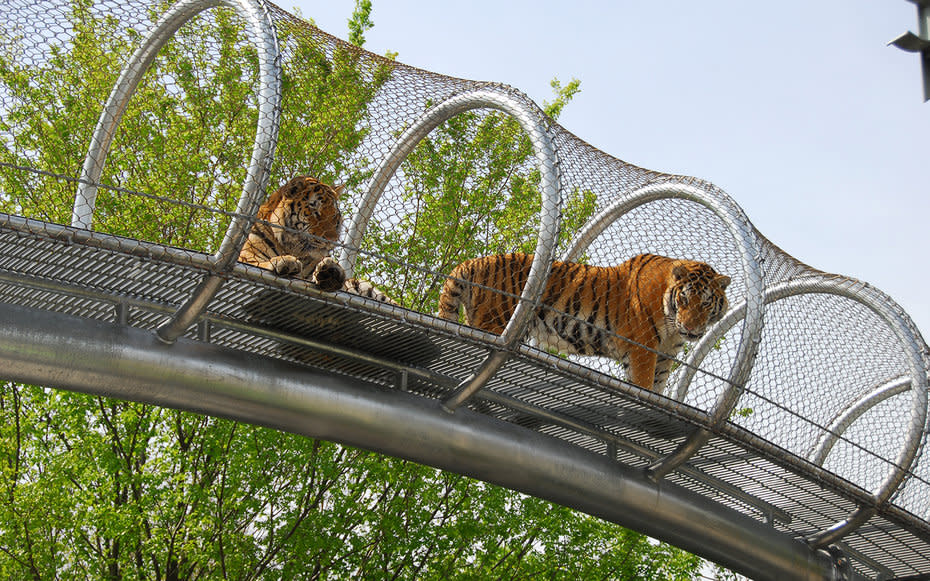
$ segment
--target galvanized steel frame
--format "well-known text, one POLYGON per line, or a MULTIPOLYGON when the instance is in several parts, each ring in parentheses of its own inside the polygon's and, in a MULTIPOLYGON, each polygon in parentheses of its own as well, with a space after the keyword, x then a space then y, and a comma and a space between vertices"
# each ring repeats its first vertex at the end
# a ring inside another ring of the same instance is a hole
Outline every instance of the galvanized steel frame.
POLYGON ((602 455, 587 452, 562 441, 463 409, 449 415, 439 402, 309 370, 305 368, 181 338, 173 345, 166 345, 150 333, 129 327, 3 305, 5 325, 0 326, 0 358, 6 379, 211 414, 365 448, 460 473, 557 502, 660 538, 760 580, 793 579, 812 580, 835 579, 836 564, 826 551, 812 551, 805 543, 780 533, 768 525, 667 482, 658 483, 602 455))
MULTIPOLYGON (((904 444, 894 464, 895 468, 873 493, 868 505, 864 504, 847 519, 822 532, 808 537, 814 547, 823 547, 835 542, 868 520, 876 508, 887 502, 902 483, 911 467, 917 454, 926 424, 928 411, 928 379, 919 341, 899 314, 900 310, 891 298, 857 281, 833 276, 812 275, 782 282, 765 289, 762 302, 766 305, 789 297, 806 294, 830 294, 856 301, 873 311, 892 331, 900 344, 909 368, 909 377, 891 382, 848 404, 845 410, 832 420, 821 440, 813 446, 810 459, 819 465, 823 463, 833 445, 845 429, 870 408, 891 396, 909 390, 911 394, 910 416, 907 422, 907 433, 904 444)), ((677 400, 683 401, 697 369, 718 340, 739 321, 746 317, 749 303, 743 302, 735 306, 698 341, 690 353, 675 390, 677 400)))
POLYGON ((508 114, 518 122, 530 139, 540 172, 540 218, 536 248, 528 277, 516 308, 504 331, 492 341, 499 347, 471 377, 462 382, 453 395, 444 402, 444 408, 451 413, 477 393, 508 359, 508 352, 522 340, 535 305, 539 304, 553 259, 560 226, 561 190, 557 154, 549 135, 548 123, 543 113, 522 95, 518 98, 514 91, 502 86, 491 86, 485 89, 456 95, 430 108, 406 130, 381 162, 372 179, 368 189, 347 230, 339 262, 348 277, 353 277, 359 252, 368 224, 382 194, 402 162, 429 133, 444 122, 466 111, 482 108, 496 109, 508 114))
MULTIPOLYGON (((112 141, 124 113, 144 74, 149 70, 159 51, 183 25, 205 10, 222 6, 233 8, 246 24, 247 37, 254 42, 258 58, 258 117, 251 159, 236 212, 213 259, 213 270, 217 272, 227 271, 235 265, 250 228, 250 216, 254 215, 264 198, 280 125, 281 79, 281 58, 276 31, 265 4, 259 0, 181 0, 166 11, 126 63, 99 118, 84 162, 72 212, 72 226, 91 230, 99 182, 112 141)), ((171 343, 195 322, 222 284, 222 277, 209 274, 189 299, 158 331, 158 337, 171 343)))
MULTIPOLYGON (((280 55, 274 26, 261 0, 180 0, 162 17, 124 68, 99 119, 84 165, 72 214, 73 226, 90 230, 98 184, 112 139, 132 94, 160 48, 185 23, 205 9, 230 6, 242 17, 259 54, 259 118, 248 174, 235 216, 216 255, 203 258, 166 248, 158 259, 202 267, 205 279, 191 297, 155 335, 123 325, 103 323, 4 305, 6 325, 0 326, 0 356, 5 378, 207 413, 363 447, 469 475, 557 502, 653 535, 758 579, 824 579, 855 578, 822 548, 847 534, 890 498, 912 465, 927 414, 927 380, 918 342, 881 296, 818 280, 816 290, 801 283, 765 290, 755 232, 738 206, 725 195, 679 184, 651 184, 628 194, 596 216, 576 239, 564 259, 576 258, 608 226, 638 205, 665 198, 685 199, 704 205, 722 219, 734 238, 742 261, 746 288, 742 305, 734 308, 692 352, 677 389, 681 400, 690 380, 684 377, 702 361, 715 336, 743 320, 741 339, 725 391, 704 418, 703 424, 674 453, 643 473, 552 438, 462 409, 449 415, 482 388, 519 346, 534 305, 538 304, 553 259, 560 222, 561 190, 558 156, 548 131, 548 121, 530 101, 498 85, 452 97, 430 109, 403 134, 376 172, 364 201, 349 227, 340 263, 351 277, 368 222, 386 186, 411 150, 440 123, 475 107, 498 109, 516 118, 531 139, 541 174, 541 212, 535 259, 517 311, 499 338, 462 328, 460 335, 489 344, 495 351, 451 399, 438 402, 353 381, 179 337, 202 315, 222 283, 219 273, 236 268, 236 258, 265 189, 277 138, 281 93, 280 55), (862 507, 846 521, 803 542, 661 479, 684 464, 726 421, 740 397, 760 341, 765 305, 785 292, 832 292, 866 304, 884 319, 900 339, 911 368, 910 377, 879 387, 856 402, 832 421, 827 434, 810 452, 815 462, 822 463, 836 438, 863 412, 888 397, 910 389, 913 404, 906 448, 900 452, 897 468, 862 507)), ((133 242, 43 224, 43 234, 133 253, 133 242)), ((407 313, 438 328, 452 324, 407 313)), ((17 228, 31 230, 37 223, 23 219, 17 228)), ((391 306, 366 304, 367 309, 391 311, 391 306)), ((150 247, 137 243, 138 251, 152 255, 150 247)))

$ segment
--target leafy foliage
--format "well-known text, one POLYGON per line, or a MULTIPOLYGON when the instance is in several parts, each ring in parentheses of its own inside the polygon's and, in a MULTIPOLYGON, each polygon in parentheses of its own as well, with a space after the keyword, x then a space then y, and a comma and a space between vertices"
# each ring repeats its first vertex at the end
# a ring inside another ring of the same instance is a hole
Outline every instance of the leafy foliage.
MULTIPOLYGON (((229 220, 225 213, 236 209, 255 137, 258 104, 255 89, 258 67, 254 48, 245 39, 242 25, 231 10, 214 10, 185 26, 163 49, 130 101, 114 139, 101 182, 150 196, 130 196, 113 189, 102 189, 97 202, 94 225, 98 230, 207 251, 216 249, 229 220)), ((92 0, 73 0, 70 17, 75 33, 66 48, 53 44, 47 64, 40 68, 19 63, 16 42, 0 47, 0 80, 15 103, 1 129, 13 137, 0 143, 0 161, 77 177, 101 108, 138 36, 132 29, 123 29, 112 17, 94 14, 92 0)), ((269 183, 280 183, 300 172, 328 181, 348 174, 350 186, 364 179, 361 168, 349 166, 347 152, 354 151, 367 132, 363 124, 367 104, 391 73, 390 63, 361 59, 358 51, 343 47, 328 56, 319 41, 292 28, 282 28, 281 49, 291 54, 283 71, 283 110, 278 156, 269 183)), ((0 187, 6 194, 1 209, 67 224, 76 183, 47 175, 24 172, 0 173, 0 187)))
MULTIPOLYGON (((410 308, 434 313, 445 273, 467 258, 503 252, 533 252, 537 242, 540 207, 540 172, 534 164, 532 142, 514 118, 500 112, 466 111, 443 123, 421 142, 402 164, 406 213, 369 226, 367 245, 404 262, 360 268, 368 276, 376 279, 392 296, 410 308)), ((576 231, 595 211, 596 195, 590 190, 576 190, 566 200, 562 209, 563 230, 559 239, 564 246, 568 235, 576 231)), ((574 80, 563 88, 556 80, 552 84, 556 93, 554 101, 545 105, 544 111, 554 120, 578 90, 578 81, 574 80)))
MULTIPOLYGON (((259 427, 162 408, 4 382, 0 391, 0 578, 199 579, 308 579, 641 578, 692 579, 699 565, 696 558, 600 520, 508 490, 400 460, 259 427)), ((95 221, 100 230, 208 251, 216 247, 227 220, 222 212, 235 208, 253 140, 256 120, 256 58, 231 11, 217 10, 187 26, 163 50, 131 101, 107 162, 103 183, 151 195, 143 198, 110 188, 101 192, 95 221)), ((71 0, 69 42, 52 46, 43 67, 23 63, 20 40, 6 33, 0 51, 0 92, 12 106, 0 118, 0 162, 41 171, 0 171, 0 210, 67 223, 75 184, 96 117, 138 35, 108 15, 96 13, 90 0, 71 0)), ((407 162, 408 200, 419 199, 423 211, 406 218, 415 235, 408 248, 383 225, 376 232, 383 251, 439 271, 466 257, 494 249, 532 249, 539 203, 538 174, 531 166, 529 144, 516 123, 500 115, 467 114, 452 120, 427 140, 407 162)), ((349 155, 366 137, 367 105, 391 75, 391 60, 365 58, 352 46, 326 51, 314 38, 285 27, 278 30, 286 53, 281 136, 271 184, 307 172, 329 181, 340 175, 356 185, 365 179, 367 163, 349 155)), ((593 194, 577 190, 562 208, 570 229, 594 212, 593 194)), ((397 288, 409 304, 433 301, 435 288, 419 288, 409 274, 397 288)), ((370 26, 370 2, 359 2, 353 19, 356 45, 370 26)), ((577 89, 577 82, 556 86, 556 101, 546 108, 556 117, 577 89)))
POLYGON ((360 47, 365 43, 364 33, 372 28, 375 24, 371 21, 370 16, 372 9, 372 4, 371 0, 356 0, 356 6, 351 18, 348 20, 349 34, 349 41, 353 44, 360 47))

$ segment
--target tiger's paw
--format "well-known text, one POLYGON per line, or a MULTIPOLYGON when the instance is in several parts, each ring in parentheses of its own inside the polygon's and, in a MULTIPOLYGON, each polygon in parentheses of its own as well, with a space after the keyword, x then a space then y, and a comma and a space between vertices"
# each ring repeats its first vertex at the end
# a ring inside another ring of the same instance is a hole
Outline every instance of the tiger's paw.
POLYGON ((335 291, 341 289, 345 281, 345 273, 341 266, 331 257, 325 257, 317 266, 313 274, 313 279, 321 290, 329 292, 335 291))
POLYGON ((277 275, 288 276, 298 275, 303 268, 303 264, 299 259, 292 255, 283 255, 281 256, 275 256, 270 259, 272 269, 277 275))

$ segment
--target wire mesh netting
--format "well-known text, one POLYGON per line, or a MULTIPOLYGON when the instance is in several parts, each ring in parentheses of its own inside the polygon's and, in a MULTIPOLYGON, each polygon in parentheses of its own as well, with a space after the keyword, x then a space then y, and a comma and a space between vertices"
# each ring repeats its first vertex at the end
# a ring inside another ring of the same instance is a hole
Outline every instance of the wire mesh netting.
POLYGON ((727 194, 702 180, 644 170, 595 149, 557 125, 558 107, 541 108, 513 88, 441 76, 362 51, 269 4, 251 12, 224 7, 199 12, 195 2, 9 0, 0 11, 0 210, 5 211, 0 296, 3 301, 183 335, 455 402, 645 469, 663 460, 692 436, 694 424, 710 429, 714 438, 668 478, 797 535, 815 535, 872 501, 880 513, 875 522, 843 539, 867 574, 921 572, 910 548, 930 539, 930 468, 925 458, 928 349, 916 328, 892 300, 866 284, 802 265, 762 237, 727 194), (481 384, 468 383, 501 351, 507 353, 481 384), (159 21, 166 31, 163 46, 147 41, 159 21), (479 330, 434 319, 444 308, 447 316, 479 330))

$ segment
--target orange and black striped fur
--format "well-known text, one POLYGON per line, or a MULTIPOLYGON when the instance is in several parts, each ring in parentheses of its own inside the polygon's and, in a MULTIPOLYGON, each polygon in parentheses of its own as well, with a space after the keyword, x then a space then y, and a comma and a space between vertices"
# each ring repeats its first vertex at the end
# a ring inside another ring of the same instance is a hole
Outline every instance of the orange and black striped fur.
POLYGON ((346 280, 345 272, 330 255, 338 240, 342 224, 342 215, 338 206, 338 198, 342 191, 342 186, 332 187, 312 177, 297 175, 272 194, 260 207, 257 218, 239 255, 239 261, 272 271, 278 275, 295 276, 315 283, 324 291, 342 290, 382 302, 395 303, 370 282, 353 279, 346 280))
POLYGON ((279 275, 289 275, 316 282, 325 290, 335 290, 341 288, 345 278, 342 270, 329 256, 339 236, 342 223, 342 216, 338 207, 338 198, 342 187, 334 188, 308 176, 296 176, 272 194, 260 207, 257 218, 239 255, 239 261, 272 271, 279 275), (321 280, 316 277, 319 268, 321 280))
MULTIPOLYGON (((570 354, 605 356, 620 361, 628 370, 630 382, 661 393, 673 362, 685 341, 698 339, 711 324, 719 320, 729 307, 724 291, 731 280, 703 262, 675 259, 643 253, 614 267, 599 267, 576 263, 555 262, 539 307, 531 320, 527 335, 538 347, 570 354)), ((466 324, 493 333, 501 334, 514 310, 529 273, 533 256, 519 253, 489 256, 469 260, 454 268, 443 287, 439 304, 439 317, 458 322, 460 306, 464 306, 466 324)))

